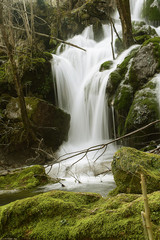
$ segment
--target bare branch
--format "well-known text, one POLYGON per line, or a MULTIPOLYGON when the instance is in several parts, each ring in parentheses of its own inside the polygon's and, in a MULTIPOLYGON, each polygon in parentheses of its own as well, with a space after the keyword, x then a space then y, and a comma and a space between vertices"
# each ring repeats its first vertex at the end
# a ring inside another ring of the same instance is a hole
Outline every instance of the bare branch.
MULTIPOLYGON (((117 142, 128 137, 137 133, 151 126, 160 122, 160 120, 155 120, 157 121, 152 122, 147 125, 145 125, 145 126, 138 129, 127 134, 117 138, 105 144, 101 144, 93 146, 89 148, 81 150, 82 151, 77 151, 69 153, 67 153, 59 157, 57 160, 61 162, 66 160, 72 158, 82 155, 83 155, 77 162, 81 160, 81 159, 85 157, 88 152, 92 152, 97 151, 104 149, 103 153, 103 155, 106 150, 108 145, 112 144, 113 143, 117 142)), ((96 159, 97 160, 101 155, 96 159)))

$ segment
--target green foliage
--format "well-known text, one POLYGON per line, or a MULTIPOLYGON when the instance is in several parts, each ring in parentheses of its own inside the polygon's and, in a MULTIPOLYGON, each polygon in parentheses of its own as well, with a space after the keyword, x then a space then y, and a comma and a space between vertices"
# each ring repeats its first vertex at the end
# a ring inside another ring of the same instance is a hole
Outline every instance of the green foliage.
MULTIPOLYGON (((111 197, 106 199, 97 194, 79 193, 54 191, 39 195, 34 197, 16 201, 0 208, 0 239, 7 238, 27 239, 38 240, 38 239, 45 240, 84 240, 88 239, 95 240, 110 240, 114 239, 123 240, 134 240, 132 239, 144 240, 143 229, 141 218, 141 212, 143 209, 143 200, 141 196, 132 194, 122 194, 115 197, 111 197)), ((160 221, 158 215, 160 208, 160 192, 156 192, 148 196, 151 209, 151 216, 156 240, 158 238, 160 221)))
POLYGON ((35 166, 22 169, 23 170, 18 170, 11 172, 11 173, 4 176, 0 176, 0 189, 22 189, 30 189, 38 186, 41 185, 47 184, 49 181, 49 179, 45 172, 45 170, 43 166, 35 165, 35 166))

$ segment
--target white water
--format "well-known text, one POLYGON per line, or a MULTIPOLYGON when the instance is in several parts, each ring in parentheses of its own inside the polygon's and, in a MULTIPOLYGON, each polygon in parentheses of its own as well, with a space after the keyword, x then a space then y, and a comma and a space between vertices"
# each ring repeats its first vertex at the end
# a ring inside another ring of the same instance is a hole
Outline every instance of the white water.
MULTIPOLYGON (((58 106, 67 112, 71 114, 71 122, 68 142, 63 144, 58 153, 59 157, 63 154, 87 148, 94 145, 109 142, 109 131, 110 125, 108 115, 107 97, 105 93, 109 75, 123 60, 136 45, 125 51, 115 60, 113 62, 111 69, 103 72, 99 72, 100 65, 104 62, 112 59, 110 27, 106 25, 104 27, 104 38, 99 42, 94 41, 93 31, 91 26, 86 28, 83 33, 68 40, 68 42, 75 44, 87 50, 83 51, 66 45, 62 54, 59 47, 56 55, 53 55, 53 59, 52 66, 54 75, 54 79, 56 79, 57 97, 58 106)), ((76 161, 80 160, 81 156, 61 162, 60 164, 55 164, 50 174, 55 177, 65 178, 65 185, 67 185, 67 189, 77 189, 74 182, 90 183, 89 188, 85 187, 89 191, 94 191, 96 184, 103 182, 106 187, 110 183, 113 188, 114 182, 111 174, 100 174, 107 170, 110 165, 113 155, 117 148, 115 145, 109 145, 104 155, 97 159, 97 158, 102 152, 102 151, 90 153, 76 164, 72 164, 76 161)), ((136 3, 132 11, 134 18, 140 19, 140 14, 137 9, 135 13, 136 3)), ((120 31, 121 27, 120 25, 116 25, 117 31, 120 31)), ((140 3, 139 8, 143 1, 139 0, 138 2, 140 3)))
POLYGON ((144 4, 145 0, 130 0, 130 4, 132 17, 132 20, 142 20, 142 16, 141 16, 143 4, 144 4))

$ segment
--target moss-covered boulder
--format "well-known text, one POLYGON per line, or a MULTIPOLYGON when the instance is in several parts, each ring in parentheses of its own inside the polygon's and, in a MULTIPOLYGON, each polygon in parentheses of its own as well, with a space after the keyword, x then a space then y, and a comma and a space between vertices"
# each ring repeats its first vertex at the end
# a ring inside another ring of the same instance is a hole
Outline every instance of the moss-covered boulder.
MULTIPOLYGON (((28 115, 30 119, 44 139, 46 145, 51 146, 54 148, 52 149, 57 149, 61 144, 64 140, 67 140, 68 132, 70 124, 70 118, 69 114, 66 113, 60 109, 49 103, 43 100, 33 97, 26 97, 25 99, 28 115)), ((20 111, 18 100, 17 98, 12 98, 6 108, 6 114, 7 118, 15 121, 19 121, 21 120, 21 116, 20 111)))
MULTIPOLYGON (((142 127, 158 119, 159 117, 159 106, 157 98, 156 87, 157 84, 154 78, 145 85, 144 86, 141 90, 137 91, 134 97, 133 103, 130 105, 130 109, 126 119, 124 128, 123 129, 123 134, 133 131, 142 127)), ((143 142, 150 141, 150 136, 147 137, 147 134, 152 133, 159 131, 159 125, 155 125, 150 128, 146 129, 142 132, 137 133, 137 134, 133 136, 135 137, 134 141, 135 147, 137 142, 138 145, 138 142, 142 142, 142 148, 143 146, 143 142)), ((154 135, 153 137, 152 141, 154 139, 154 135)))
POLYGON ((155 154, 145 153, 136 149, 127 147, 121 147, 115 154, 113 158, 112 166, 112 170, 117 187, 114 191, 114 193, 141 193, 140 174, 141 173, 143 173, 146 178, 147 186, 147 192, 150 193, 155 191, 160 190, 160 156, 155 154))
MULTIPOLYGON (((121 194, 115 197, 111 197, 106 199, 97 194, 81 193, 73 193, 67 192, 53 191, 48 193, 42 194, 34 197, 16 201, 0 208, 0 239, 9 238, 15 238, 19 240, 27 239, 38 240, 36 239, 47 240, 110 240, 134 240, 132 239, 144 240, 143 227, 141 219, 141 212, 144 208, 143 198, 139 195, 129 194, 121 194)), ((159 228, 160 226, 160 192, 158 191, 149 195, 149 202, 151 213, 151 218, 153 226, 155 239, 159 240, 160 234, 159 228)))
POLYGON ((157 34, 154 28, 152 28, 149 24, 148 26, 145 22, 141 21, 139 22, 135 21, 137 22, 132 22, 132 29, 134 38, 136 42, 136 43, 141 44, 145 41, 149 39, 157 36, 157 34))
POLYGON ((34 166, 22 169, 13 170, 8 172, 4 172, 4 171, 0 173, 0 188, 1 190, 20 189, 20 190, 25 189, 29 189, 34 188, 38 186, 47 184, 47 183, 51 182, 51 179, 47 175, 43 166, 37 165, 34 166))

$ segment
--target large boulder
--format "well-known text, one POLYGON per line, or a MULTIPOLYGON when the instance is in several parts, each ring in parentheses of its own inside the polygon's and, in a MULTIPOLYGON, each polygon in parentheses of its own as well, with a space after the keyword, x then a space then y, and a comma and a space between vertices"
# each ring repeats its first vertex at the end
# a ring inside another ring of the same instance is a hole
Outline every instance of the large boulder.
MULTIPOLYGON (((97 194, 85 193, 79 193, 56 191, 50 191, 50 192, 38 195, 31 198, 27 198, 22 200, 18 200, 4 206, 0 207, 0 233, 1 239, 12 239, 25 240, 23 239, 34 240, 38 239, 45 240, 107 240, 127 240, 132 239, 145 240, 140 212, 144 210, 144 202, 141 195, 133 194, 120 194, 117 196, 108 198, 104 198, 97 194)), ((160 191, 148 195, 151 214, 152 225, 154 229, 154 236, 156 240, 160 239, 160 210, 159 206, 160 200, 160 191)))
MULTIPOLYGON (((55 150, 61 145, 64 140, 67 140, 68 132, 70 124, 70 116, 62 110, 47 102, 43 100, 33 97, 26 97, 25 99, 28 115, 35 127, 44 139, 46 145, 50 146, 55 150)), ((21 119, 21 115, 18 100, 17 98, 12 98, 6 108, 6 115, 8 119, 16 121, 20 121, 21 119)))
POLYGON ((146 179, 147 187, 147 192, 150 193, 155 191, 160 190, 160 156, 155 154, 147 153, 137 150, 133 148, 125 147, 121 147, 115 154, 113 158, 112 166, 112 170, 117 187, 114 191, 114 193, 141 193, 141 185, 140 183, 141 179, 140 174, 143 173, 146 179))

